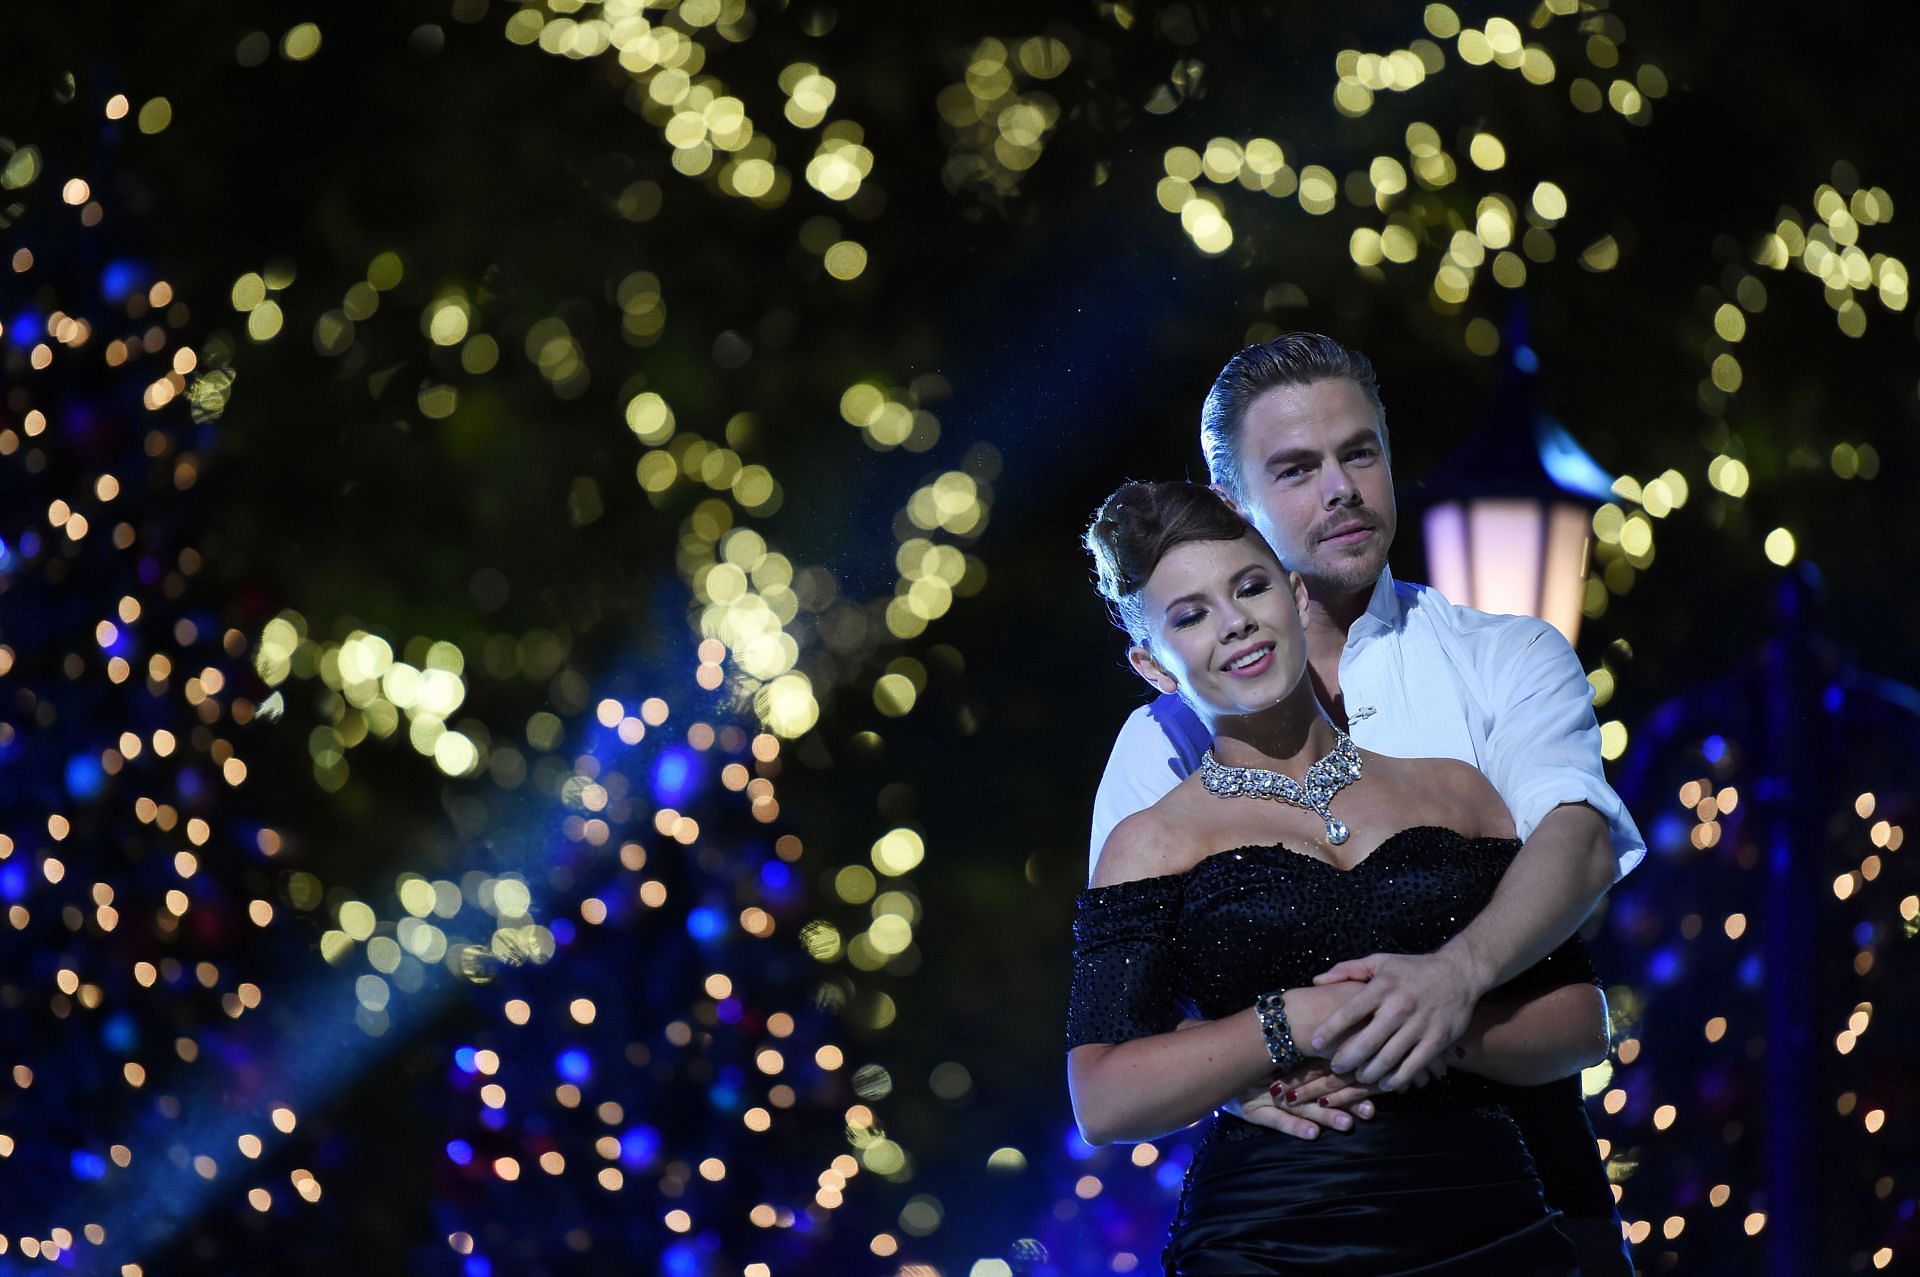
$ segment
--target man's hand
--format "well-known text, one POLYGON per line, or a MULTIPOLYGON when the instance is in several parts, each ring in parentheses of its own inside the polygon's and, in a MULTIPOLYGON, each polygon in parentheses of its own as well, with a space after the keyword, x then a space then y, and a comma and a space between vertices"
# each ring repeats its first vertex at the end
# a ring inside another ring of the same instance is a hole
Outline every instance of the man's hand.
POLYGON ((1364 980, 1367 987, 1330 1013, 1315 1031, 1310 1050, 1317 1054, 1336 1042, 1331 1069, 1359 1084, 1394 1091, 1406 1090, 1420 1074, 1441 1062, 1441 1055, 1467 1031, 1474 1008, 1484 990, 1464 961, 1444 951, 1427 955, 1378 954, 1341 963, 1315 977, 1315 985, 1364 980))

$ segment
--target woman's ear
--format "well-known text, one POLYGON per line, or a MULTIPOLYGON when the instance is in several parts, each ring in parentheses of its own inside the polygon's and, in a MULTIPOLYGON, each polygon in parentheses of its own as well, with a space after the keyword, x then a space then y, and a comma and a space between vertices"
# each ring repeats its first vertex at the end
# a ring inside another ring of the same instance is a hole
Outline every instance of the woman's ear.
POLYGON ((1134 670, 1147 682, 1162 694, 1176 694, 1178 689, 1177 681, 1161 667, 1146 646, 1136 644, 1128 650, 1128 659, 1134 670))
POLYGON ((1303 578, 1299 572, 1288 572, 1288 584, 1293 594, 1301 624, 1304 630, 1307 624, 1309 611, 1309 595, 1303 578))

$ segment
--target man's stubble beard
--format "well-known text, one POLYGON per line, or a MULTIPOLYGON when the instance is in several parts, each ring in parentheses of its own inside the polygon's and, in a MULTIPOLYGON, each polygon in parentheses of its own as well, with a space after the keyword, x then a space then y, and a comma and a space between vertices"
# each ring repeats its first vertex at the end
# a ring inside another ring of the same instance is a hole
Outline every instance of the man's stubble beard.
POLYGON ((1341 602, 1363 593, 1370 593, 1378 579, 1387 557, 1384 549, 1377 559, 1351 560, 1324 566, 1315 564, 1300 572, 1311 597, 1329 603, 1341 602))

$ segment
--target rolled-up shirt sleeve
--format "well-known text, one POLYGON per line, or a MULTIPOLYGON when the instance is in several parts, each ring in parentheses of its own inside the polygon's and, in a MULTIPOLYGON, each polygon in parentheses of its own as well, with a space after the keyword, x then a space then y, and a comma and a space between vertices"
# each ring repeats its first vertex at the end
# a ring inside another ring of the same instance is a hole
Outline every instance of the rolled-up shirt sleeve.
POLYGON ((1482 675, 1494 698, 1482 770, 1508 803, 1520 837, 1525 840, 1549 813, 1564 803, 1587 803, 1608 822, 1619 877, 1633 869, 1645 855, 1646 845, 1632 817, 1604 775, 1599 730, 1591 702, 1592 690, 1575 652, 1559 632, 1542 621, 1510 626, 1507 641, 1490 645, 1482 675))

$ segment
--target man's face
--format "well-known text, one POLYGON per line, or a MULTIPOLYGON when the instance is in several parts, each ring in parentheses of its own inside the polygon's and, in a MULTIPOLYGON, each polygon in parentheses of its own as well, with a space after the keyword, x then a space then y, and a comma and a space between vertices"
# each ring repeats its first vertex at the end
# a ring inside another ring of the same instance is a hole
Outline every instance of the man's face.
POLYGON ((1392 480, 1374 408, 1358 384, 1341 379, 1268 389, 1250 404, 1243 419, 1239 448, 1241 508, 1288 570, 1300 573, 1314 598, 1334 599, 1371 589, 1385 563, 1397 523, 1392 480))

